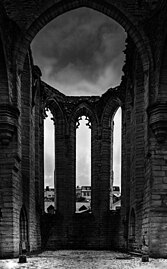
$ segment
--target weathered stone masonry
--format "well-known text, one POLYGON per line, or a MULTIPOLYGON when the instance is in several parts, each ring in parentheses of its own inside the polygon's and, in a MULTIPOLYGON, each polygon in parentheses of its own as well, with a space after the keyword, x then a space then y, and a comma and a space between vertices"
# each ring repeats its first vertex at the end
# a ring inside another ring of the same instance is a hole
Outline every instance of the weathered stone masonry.
POLYGON ((150 255, 155 256, 167 257, 166 229, 167 225, 167 81, 167 45, 166 41, 167 17, 167 4, 165 0, 124 0, 120 1, 110 0, 98 1, 78 0, 18 1, 10 1, 2 0, 0 4, 0 172, 0 257, 18 256, 24 240, 28 251, 41 250, 41 243, 49 248, 79 247, 81 241, 85 240, 85 247, 109 248, 116 247, 135 250, 140 250, 142 234, 146 235, 150 255), (48 22, 67 11, 81 7, 92 8, 116 20, 127 32, 126 60, 121 84, 114 90, 110 89, 100 97, 67 97, 42 82, 40 70, 34 65, 30 50, 30 44, 34 37, 48 22), (84 114, 90 118, 92 131, 92 215, 79 217, 75 212, 75 131, 77 118, 84 114), (56 146, 55 157, 55 182, 57 194, 57 213, 51 221, 47 239, 45 232, 41 227, 46 227, 48 220, 43 218, 43 124, 45 107, 49 107, 55 119, 55 142, 56 146), (109 210, 109 196, 111 165, 112 117, 119 106, 122 106, 122 204, 120 215, 114 216, 109 210))

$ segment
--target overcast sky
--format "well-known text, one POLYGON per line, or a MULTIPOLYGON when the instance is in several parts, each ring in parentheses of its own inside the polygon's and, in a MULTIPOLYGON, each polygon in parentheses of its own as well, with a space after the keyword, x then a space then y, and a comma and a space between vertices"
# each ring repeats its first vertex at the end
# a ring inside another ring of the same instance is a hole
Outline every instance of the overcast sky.
MULTIPOLYGON (((34 60, 34 64, 38 65, 42 72, 42 79, 47 83, 67 95, 102 95, 109 87, 114 87, 120 84, 122 73, 122 68, 124 61, 124 54, 126 33, 117 23, 110 18, 98 12, 85 8, 81 8, 76 10, 68 12, 56 18, 40 31, 33 41, 31 46, 34 60)), ((90 176, 90 167, 89 158, 90 152, 88 146, 84 152, 85 142, 90 140, 88 135, 86 135, 87 130, 82 125, 81 138, 81 144, 80 151, 77 155, 78 176, 77 181, 78 185, 84 185, 89 184, 90 176)), ((53 186, 53 172, 54 162, 53 157, 54 153, 52 141, 53 141, 53 126, 51 121, 47 120, 45 122, 45 185, 53 186)), ((115 184, 119 184, 120 180, 120 132, 116 126, 120 124, 120 111, 118 111, 117 121, 115 119, 115 127, 116 131, 115 140, 114 164, 115 170, 115 184)))

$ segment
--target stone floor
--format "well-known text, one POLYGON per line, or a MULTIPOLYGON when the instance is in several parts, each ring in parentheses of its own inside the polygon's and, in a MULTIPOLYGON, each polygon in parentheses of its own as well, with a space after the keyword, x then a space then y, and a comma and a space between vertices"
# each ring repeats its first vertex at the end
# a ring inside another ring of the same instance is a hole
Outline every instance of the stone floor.
POLYGON ((119 252, 103 251, 77 251, 69 250, 67 251, 64 250, 60 251, 52 251, 44 252, 41 254, 35 256, 27 257, 27 263, 23 264, 18 264, 18 259, 4 260, 0 260, 0 269, 15 269, 19 268, 26 269, 57 269, 55 268, 64 269, 72 269, 70 268, 77 269, 127 269, 132 268, 139 269, 137 268, 147 269, 145 268, 155 269, 159 268, 162 269, 167 269, 167 260, 163 259, 152 259, 147 263, 142 263, 140 257, 133 257, 119 252))

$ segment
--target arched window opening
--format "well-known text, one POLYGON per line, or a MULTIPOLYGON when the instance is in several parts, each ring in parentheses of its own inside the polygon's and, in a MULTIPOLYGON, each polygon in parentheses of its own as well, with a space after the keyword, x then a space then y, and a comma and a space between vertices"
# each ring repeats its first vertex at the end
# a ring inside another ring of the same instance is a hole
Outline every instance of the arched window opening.
POLYGON ((86 210, 89 211, 91 210, 91 123, 88 117, 82 116, 84 117, 79 117, 76 123, 76 213, 81 212, 86 210))
POLYGON ((136 219, 134 209, 132 209, 130 217, 130 241, 133 242, 135 241, 135 231, 136 219))
POLYGON ((111 157, 110 168, 111 166, 110 175, 110 209, 113 210, 119 209, 121 206, 121 134, 122 136, 121 127, 121 112, 122 114, 121 108, 119 108, 116 113, 111 123, 111 157))
POLYGON ((54 128, 53 116, 52 115, 49 109, 46 113, 47 114, 47 118, 45 119, 44 126, 44 187, 45 185, 44 193, 44 209, 45 213, 49 213, 53 214, 55 212, 56 202, 54 185, 55 157, 54 128))
POLYGON ((20 214, 20 253, 22 253, 28 251, 28 226, 28 222, 26 212, 24 208, 22 208, 20 214))

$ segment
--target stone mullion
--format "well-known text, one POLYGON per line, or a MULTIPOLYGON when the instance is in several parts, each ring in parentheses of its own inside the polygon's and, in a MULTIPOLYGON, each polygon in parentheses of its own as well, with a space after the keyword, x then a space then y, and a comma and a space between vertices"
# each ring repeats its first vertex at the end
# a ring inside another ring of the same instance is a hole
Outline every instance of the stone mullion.
POLYGON ((66 194, 67 189, 66 180, 67 182, 68 178, 66 178, 67 158, 66 157, 66 144, 65 137, 62 131, 62 127, 61 122, 62 121, 57 118, 56 119, 55 138, 55 184, 56 198, 57 210, 60 214, 65 215, 67 210, 68 199, 65 199, 64 194, 65 192, 66 194))
POLYGON ((101 214, 108 213, 109 209, 109 202, 110 178, 110 168, 111 164, 110 163, 110 159, 112 158, 111 153, 111 127, 105 128, 103 126, 102 134, 102 138, 101 143, 102 141, 101 150, 101 179, 100 177, 101 183, 101 190, 100 188, 101 196, 100 194, 101 199, 101 203, 100 208, 101 214))
POLYGON ((98 215, 99 215, 100 197, 100 192, 101 184, 100 186, 101 180, 100 181, 101 174, 101 155, 100 151, 101 147, 101 136, 99 135, 97 135, 97 130, 93 125, 92 123, 91 132, 91 207, 93 214, 98 215))
POLYGON ((72 128, 70 134, 65 136, 65 140, 64 138, 65 144, 65 157, 64 155, 65 166, 64 170, 65 174, 65 179, 64 186, 66 197, 65 199, 64 197, 64 206, 66 211, 66 215, 69 220, 73 215, 75 213, 75 209, 76 205, 75 206, 76 198, 76 193, 75 188, 76 190, 76 128, 74 128, 76 127, 72 128))
POLYGON ((98 198, 99 204, 97 205, 98 211, 97 219, 98 225, 99 249, 100 248, 106 245, 106 239, 108 235, 108 225, 107 220, 109 212, 110 204, 110 165, 111 167, 110 159, 112 158, 111 153, 111 127, 103 127, 102 129, 102 133, 100 151, 100 164, 99 189, 99 196, 98 198))

